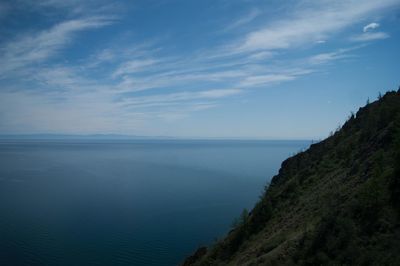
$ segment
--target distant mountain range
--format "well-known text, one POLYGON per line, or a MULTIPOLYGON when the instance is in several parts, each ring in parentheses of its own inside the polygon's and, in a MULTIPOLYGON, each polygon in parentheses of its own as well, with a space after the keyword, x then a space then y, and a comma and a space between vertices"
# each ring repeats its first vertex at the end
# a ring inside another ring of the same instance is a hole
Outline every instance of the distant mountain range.
POLYGON ((91 134, 87 135, 69 134, 0 134, 0 139, 7 139, 26 140, 30 139, 35 140, 46 140, 44 139, 51 140, 85 140, 83 139, 90 140, 88 139, 95 140, 119 140, 152 139, 177 139, 172 137, 158 136, 150 136, 152 137, 144 136, 127 135, 111 134, 91 134))
POLYGON ((162 136, 141 136, 133 135, 111 134, 50 134, 0 134, 0 140, 233 140, 256 141, 308 141, 313 142, 313 140, 303 139, 295 139, 291 140, 281 139, 274 139, 252 138, 230 137, 231 138, 223 137, 184 137, 162 136))

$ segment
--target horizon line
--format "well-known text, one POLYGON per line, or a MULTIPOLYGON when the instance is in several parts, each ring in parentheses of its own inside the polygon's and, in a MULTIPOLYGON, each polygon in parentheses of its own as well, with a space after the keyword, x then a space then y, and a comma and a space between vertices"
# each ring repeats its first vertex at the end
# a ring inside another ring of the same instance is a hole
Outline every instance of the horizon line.
POLYGON ((13 133, 11 134, 0 134, 0 140, 9 139, 14 139, 18 140, 23 139, 27 140, 31 139, 32 140, 39 139, 46 140, 44 139, 53 140, 64 140, 73 139, 77 140, 81 139, 90 140, 144 140, 144 139, 151 140, 248 140, 271 141, 304 141, 319 142, 327 137, 321 138, 286 138, 264 137, 254 137, 246 136, 248 137, 238 136, 217 137, 215 136, 174 136, 156 135, 150 136, 140 135, 118 134, 111 133, 109 134, 105 133, 87 134, 74 134, 52 133, 13 133))

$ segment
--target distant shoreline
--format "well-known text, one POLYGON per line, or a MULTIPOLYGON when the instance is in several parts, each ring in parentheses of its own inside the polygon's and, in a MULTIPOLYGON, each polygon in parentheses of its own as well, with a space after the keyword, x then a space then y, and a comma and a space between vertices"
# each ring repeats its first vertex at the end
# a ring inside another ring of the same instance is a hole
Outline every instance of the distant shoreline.
POLYGON ((292 142, 304 141, 317 142, 320 140, 310 139, 292 139, 256 138, 234 137, 179 137, 157 136, 140 136, 118 135, 109 135, 105 134, 91 135, 85 135, 51 134, 5 134, 0 136, 0 141, 5 140, 90 140, 100 140, 111 141, 115 140, 136 141, 199 141, 269 141, 273 142, 280 141, 289 142, 294 141, 292 142))

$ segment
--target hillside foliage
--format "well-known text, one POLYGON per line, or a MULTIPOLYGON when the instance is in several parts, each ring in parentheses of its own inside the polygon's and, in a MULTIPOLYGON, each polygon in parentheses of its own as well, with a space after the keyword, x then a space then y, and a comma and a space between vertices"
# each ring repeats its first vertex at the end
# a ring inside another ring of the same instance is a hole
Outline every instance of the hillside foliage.
POLYGON ((344 125, 325 140, 311 145, 309 149, 284 161, 278 174, 274 177, 261 198, 251 212, 245 214, 227 236, 212 247, 204 248, 186 260, 185 265, 400 265, 400 90, 388 92, 377 100, 359 109, 357 113, 351 115, 344 125))

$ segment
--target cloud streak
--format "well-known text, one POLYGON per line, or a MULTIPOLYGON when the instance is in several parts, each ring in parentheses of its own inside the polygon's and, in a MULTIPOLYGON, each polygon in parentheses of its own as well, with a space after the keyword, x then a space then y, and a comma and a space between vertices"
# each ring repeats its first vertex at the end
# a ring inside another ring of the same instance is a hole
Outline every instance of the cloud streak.
POLYGON ((176 93, 157 95, 126 98, 122 100, 123 105, 128 105, 132 107, 144 107, 160 105, 164 105, 168 103, 186 102, 196 100, 213 100, 223 98, 229 96, 236 95, 242 93, 243 91, 239 89, 213 89, 211 90, 197 91, 193 92, 191 91, 187 91, 176 93))
POLYGON ((233 30, 250 23, 251 22, 261 15, 263 13, 258 9, 252 9, 251 11, 244 16, 235 21, 226 27, 226 30, 233 30))
POLYGON ((38 33, 26 35, 19 38, 6 44, 0 48, 1 53, 0 58, 2 62, 0 69, 2 76, 12 71, 29 66, 35 63, 39 63, 48 59, 59 51, 72 41, 73 36, 78 32, 90 29, 102 27, 110 24, 113 22, 109 18, 101 17, 92 17, 92 18, 69 20, 58 24, 47 30, 42 31, 38 33))
POLYGON ((112 76, 115 78, 120 76, 130 74, 134 74, 143 71, 156 64, 160 61, 152 59, 151 59, 146 59, 142 60, 134 60, 123 63, 113 74, 112 76))
POLYGON ((368 30, 373 30, 379 27, 381 25, 377 23, 371 23, 363 27, 363 31, 364 33, 370 31, 368 30))
POLYGON ((365 1, 361 4, 357 1, 321 1, 309 8, 305 8, 296 12, 288 18, 270 23, 263 27, 255 31, 249 33, 234 49, 240 52, 259 50, 266 50, 287 49, 306 44, 314 43, 321 39, 325 39, 330 35, 345 28, 350 25, 358 22, 371 13, 400 4, 394 0, 370 1, 365 1))
POLYGON ((55 125, 58 131, 68 132, 67 126, 81 128, 83 132, 90 132, 90 123, 93 130, 106 132, 111 128, 125 133, 145 127, 153 121, 175 121, 186 117, 192 113, 221 106, 225 99, 244 97, 261 89, 277 86, 282 83, 292 81, 319 71, 326 65, 352 56, 353 51, 362 47, 349 47, 355 43, 388 38, 390 34, 373 31, 380 26, 376 23, 365 24, 372 14, 398 4, 398 0, 366 1, 362 3, 358 1, 299 1, 295 8, 276 18, 270 19, 261 16, 263 11, 256 7, 244 16, 216 30, 215 34, 228 35, 224 40, 213 45, 168 53, 166 40, 159 40, 158 36, 150 40, 132 40, 121 43, 122 36, 113 43, 97 47, 88 54, 77 60, 61 61, 58 56, 79 40, 79 33, 90 30, 98 29, 115 24, 115 16, 103 15, 80 17, 82 8, 77 0, 64 5, 62 1, 48 0, 40 6, 73 10, 68 18, 44 30, 26 32, 9 41, 0 44, 0 83, 3 79, 3 89, 0 93, 1 103, 0 112, 2 125, 0 131, 8 127, 22 130, 26 127, 41 129, 55 125), (364 25, 362 34, 343 37, 345 49, 331 48, 321 44, 337 36, 350 26, 359 26, 364 25), (36 117, 25 126, 23 121, 30 114, 36 117), (318 53, 311 50, 315 46, 319 46, 318 53), (17 109, 14 113, 9 111, 17 109))
POLYGON ((365 32, 365 33, 358 35, 352 37, 351 40, 357 42, 364 42, 368 41, 381 40, 386 39, 390 37, 389 34, 388 34, 384 32, 365 32))

